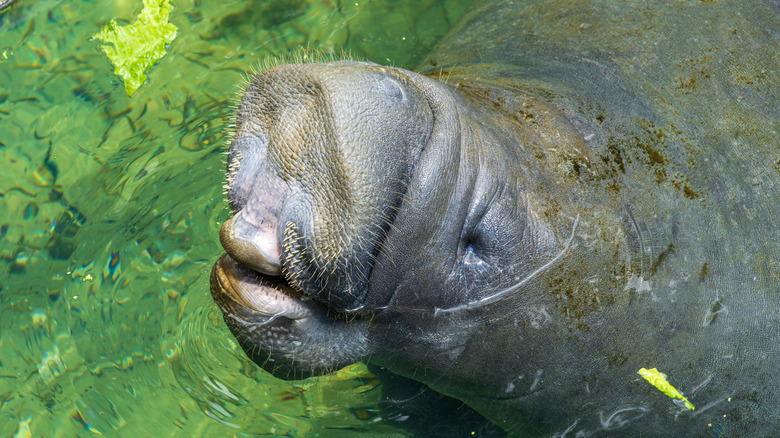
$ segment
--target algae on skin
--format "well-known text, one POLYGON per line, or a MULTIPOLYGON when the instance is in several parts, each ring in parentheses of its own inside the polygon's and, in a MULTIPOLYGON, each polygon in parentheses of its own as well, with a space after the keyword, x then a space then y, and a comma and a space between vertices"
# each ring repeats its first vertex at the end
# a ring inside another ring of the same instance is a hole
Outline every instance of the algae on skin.
POLYGON ((668 382, 666 376, 655 368, 649 370, 642 368, 637 372, 651 384, 668 396, 672 398, 682 400, 687 408, 694 411, 695 406, 691 403, 675 388, 668 382))
POLYGON ((146 78, 145 72, 155 63, 165 55, 165 45, 170 43, 176 38, 177 28, 173 23, 168 22, 168 17, 173 8, 169 0, 143 0, 144 7, 134 23, 126 26, 120 26, 113 20, 107 24, 103 29, 91 38, 113 44, 113 47, 108 45, 101 45, 102 49, 115 66, 115 73, 123 78, 126 91, 129 97, 142 85, 146 78))

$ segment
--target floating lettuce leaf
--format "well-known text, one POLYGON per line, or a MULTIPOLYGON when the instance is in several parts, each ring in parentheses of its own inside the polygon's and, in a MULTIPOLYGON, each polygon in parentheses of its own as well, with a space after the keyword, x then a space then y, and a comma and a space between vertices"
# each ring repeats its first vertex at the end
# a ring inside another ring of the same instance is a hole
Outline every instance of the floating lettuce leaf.
POLYGON ((663 392, 663 393, 672 398, 682 400, 687 408, 691 410, 695 410, 695 406, 691 403, 675 388, 666 380, 666 376, 655 368, 649 370, 642 368, 637 372, 651 384, 663 392))
POLYGON ((102 49, 115 66, 115 73, 124 79, 126 91, 129 97, 142 85, 146 78, 145 72, 156 62, 165 55, 165 45, 171 43, 176 36, 177 27, 168 21, 168 17, 173 8, 169 0, 143 0, 144 8, 134 23, 126 26, 120 26, 113 20, 107 24, 103 29, 92 37, 106 43, 110 43, 114 46, 102 45, 102 49))

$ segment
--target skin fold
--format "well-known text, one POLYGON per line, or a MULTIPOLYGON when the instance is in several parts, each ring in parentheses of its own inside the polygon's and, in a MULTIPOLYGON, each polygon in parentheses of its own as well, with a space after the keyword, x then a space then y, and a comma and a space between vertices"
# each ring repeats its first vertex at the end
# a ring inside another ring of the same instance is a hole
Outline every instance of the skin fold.
POLYGON ((772 436, 780 434, 780 273, 780 189, 778 11, 776 2, 681 2, 661 8, 645 2, 479 1, 415 72, 356 61, 275 65, 258 73, 248 84, 235 113, 233 138, 228 155, 227 193, 233 215, 219 233, 225 252, 212 271, 211 290, 231 330, 253 361, 280 378, 298 378, 325 373, 362 359, 466 403, 514 436, 772 436), (657 368, 696 408, 669 397, 636 373, 641 368, 657 368))

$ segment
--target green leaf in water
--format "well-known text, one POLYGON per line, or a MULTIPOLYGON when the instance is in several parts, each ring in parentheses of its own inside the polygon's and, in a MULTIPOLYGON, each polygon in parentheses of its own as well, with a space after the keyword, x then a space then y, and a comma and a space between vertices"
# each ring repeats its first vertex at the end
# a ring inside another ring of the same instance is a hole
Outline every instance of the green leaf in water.
POLYGON ((171 43, 176 37, 177 27, 168 21, 168 17, 173 8, 169 0, 143 0, 144 8, 134 23, 126 26, 120 26, 113 20, 107 24, 103 29, 91 37, 106 43, 110 43, 114 46, 102 45, 102 49, 115 66, 115 73, 124 79, 126 93, 130 96, 142 85, 146 78, 145 72, 156 62, 165 55, 165 45, 171 43))
POLYGON ((642 368, 637 372, 650 383, 669 397, 674 399, 678 399, 683 401, 686 407, 690 410, 694 410, 695 406, 674 387, 668 382, 666 375, 658 371, 656 367, 649 370, 645 368, 642 368))

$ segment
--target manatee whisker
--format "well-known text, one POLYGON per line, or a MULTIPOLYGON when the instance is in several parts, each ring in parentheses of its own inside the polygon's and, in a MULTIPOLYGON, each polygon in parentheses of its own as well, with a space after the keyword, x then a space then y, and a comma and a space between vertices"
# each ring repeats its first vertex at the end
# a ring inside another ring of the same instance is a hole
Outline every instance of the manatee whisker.
POLYGON ((243 325, 248 327, 257 326, 263 326, 267 325, 275 320, 278 316, 282 316, 282 311, 272 315, 268 315, 264 321, 252 321, 241 318, 234 314, 227 311, 226 310, 225 315, 231 319, 243 325))

